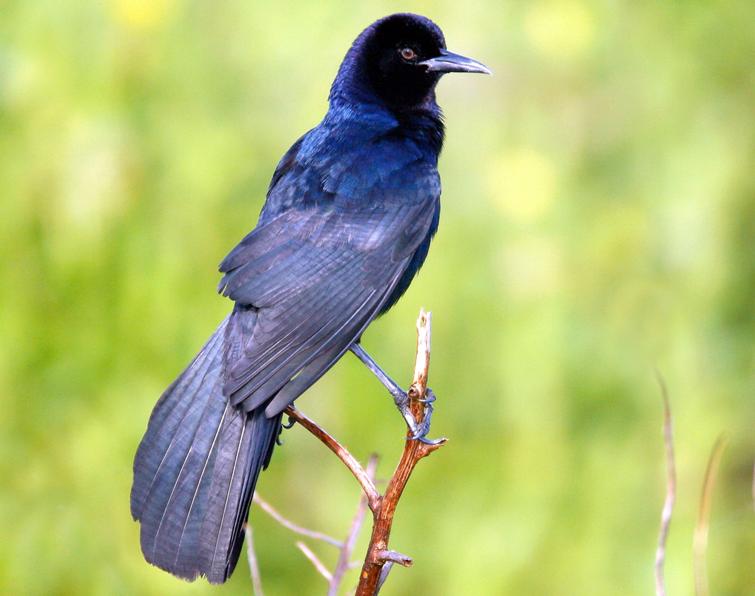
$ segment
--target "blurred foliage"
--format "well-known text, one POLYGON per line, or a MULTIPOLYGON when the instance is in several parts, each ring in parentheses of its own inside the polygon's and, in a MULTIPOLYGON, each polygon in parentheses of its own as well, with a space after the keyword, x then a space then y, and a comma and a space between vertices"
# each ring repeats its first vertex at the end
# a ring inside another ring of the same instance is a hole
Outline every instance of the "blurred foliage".
MULTIPOLYGON (((413 570, 394 569, 385 594, 649 594, 665 477, 657 367, 669 384, 676 427, 680 495, 670 537, 667 574, 671 595, 692 592, 691 533, 709 449, 722 430, 730 439, 714 496, 708 560, 712 594, 751 594, 755 581, 755 525, 751 489, 755 436, 755 84, 753 73, 755 2, 655 2, 555 1, 254 3, 193 0, 17 1, 0 2, 0 399, 0 592, 12 594, 249 594, 250 583, 243 558, 231 582, 220 588, 180 582, 144 563, 128 508, 132 457, 155 400, 208 336, 230 305, 214 293, 217 263, 255 223, 272 169, 289 145, 322 117, 332 77, 345 50, 361 28, 379 16, 402 9, 425 13, 443 26, 450 47, 483 60, 495 77, 447 77, 438 88, 449 129, 441 166, 444 186, 442 226, 425 269, 399 306, 366 333, 366 346, 399 380, 410 378, 416 313, 421 304, 435 312, 431 383, 439 398, 433 434, 450 436, 451 445, 419 467, 399 510, 392 545, 417 557, 413 570)), ((324 449, 302 430, 288 431, 259 487, 262 494, 297 521, 336 534, 345 532, 358 497, 355 483, 324 449)), ((384 455, 379 474, 388 476, 401 449, 403 424, 378 383, 349 356, 298 403, 363 458, 374 449, 384 455)), ((254 512, 263 578, 268 594, 317 594, 324 586, 286 531, 254 512)))

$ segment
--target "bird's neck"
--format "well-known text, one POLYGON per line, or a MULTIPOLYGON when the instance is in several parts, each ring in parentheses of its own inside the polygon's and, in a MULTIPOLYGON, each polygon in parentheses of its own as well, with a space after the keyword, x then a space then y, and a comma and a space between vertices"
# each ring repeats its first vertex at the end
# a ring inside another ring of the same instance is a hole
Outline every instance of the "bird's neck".
POLYGON ((435 102, 433 97, 432 105, 399 113, 398 120, 403 134, 430 148, 436 154, 436 160, 442 149, 445 131, 441 109, 435 102))
POLYGON ((325 121, 337 128, 345 128, 354 132, 358 131, 369 138, 389 136, 413 141, 437 158, 442 148, 444 137, 444 128, 442 112, 436 102, 434 95, 417 107, 398 109, 388 106, 381 102, 354 101, 347 98, 331 96, 329 109, 325 121))

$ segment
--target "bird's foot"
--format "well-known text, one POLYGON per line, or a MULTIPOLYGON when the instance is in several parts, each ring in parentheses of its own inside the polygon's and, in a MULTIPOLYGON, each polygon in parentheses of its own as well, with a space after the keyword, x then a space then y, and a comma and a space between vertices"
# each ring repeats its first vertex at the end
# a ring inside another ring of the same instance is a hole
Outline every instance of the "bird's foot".
POLYGON ((282 438, 283 430, 287 430, 292 428, 296 424, 296 420, 289 416, 287 423, 281 421, 279 427, 275 442, 277 446, 281 446, 285 443, 282 438))
POLYGON ((421 422, 417 422, 409 406, 410 401, 408 394, 402 391, 398 391, 393 394, 395 404, 399 410, 407 425, 411 434, 406 440, 415 440, 430 445, 436 445, 444 441, 441 439, 436 440, 425 437, 429 433, 433 408, 432 404, 436 399, 432 390, 428 388, 424 398, 417 400, 424 405, 424 415, 421 422))

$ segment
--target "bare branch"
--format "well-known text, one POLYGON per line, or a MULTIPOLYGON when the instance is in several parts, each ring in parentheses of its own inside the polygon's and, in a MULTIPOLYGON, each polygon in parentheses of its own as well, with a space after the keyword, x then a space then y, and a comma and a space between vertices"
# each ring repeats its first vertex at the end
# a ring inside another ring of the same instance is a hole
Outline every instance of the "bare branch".
POLYGON ((247 556, 252 582, 254 596, 263 596, 263 592, 260 572, 255 550, 253 538, 253 531, 251 526, 247 522, 244 527, 247 549, 247 556))
POLYGON ((360 484, 367 498, 367 503, 373 512, 378 506, 380 499, 380 495, 377 490, 373 481, 367 474, 365 470, 344 446, 312 420, 300 411, 292 406, 288 406, 285 411, 288 416, 297 422, 322 442, 338 456, 344 464, 352 473, 360 484))
MULTIPOLYGON (((328 596, 337 596, 341 584, 345 575, 352 567, 350 561, 356 542, 359 532, 363 524, 367 508, 367 500, 366 495, 362 494, 347 537, 340 551, 338 560, 329 585, 328 596)), ((368 478, 374 479, 378 460, 377 455, 373 454, 369 459, 366 470, 368 478)))
POLYGON ((663 401, 663 411, 664 415, 663 432, 666 455, 667 481, 666 486, 666 495, 661 517, 661 522, 655 561, 655 580, 657 596, 666 596, 664 577, 664 570, 666 546, 676 495, 676 474, 673 433, 673 421, 667 387, 661 374, 656 370, 657 377, 661 390, 663 401))
MULTIPOLYGON (((256 504, 279 524, 295 533, 328 543, 339 548, 339 556, 337 564, 333 573, 328 570, 316 554, 303 542, 299 541, 295 544, 313 564, 317 571, 329 582, 328 594, 336 596, 346 573, 362 563, 351 564, 350 560, 359 531, 363 524, 367 508, 367 498, 365 494, 361 493, 358 507, 346 538, 343 542, 337 540, 323 533, 305 528, 293 522, 285 517, 256 492, 252 500, 256 504)), ((254 569, 251 575, 259 581, 259 571, 256 565, 251 537, 251 527, 247 532, 250 561, 250 569, 254 569)), ((371 481, 374 477, 377 465, 377 455, 371 455, 366 470, 367 476, 371 481)))
MULTIPOLYGON (((365 470, 344 446, 312 420, 290 405, 285 411, 291 419, 297 422, 327 446, 345 465, 361 485, 363 493, 346 539, 342 542, 322 533, 306 529, 288 520, 256 493, 253 500, 276 521, 293 532, 334 545, 340 549, 338 562, 332 574, 305 543, 299 541, 295 544, 329 583, 329 595, 336 596, 347 571, 360 564, 350 561, 359 531, 363 524, 367 506, 373 513, 373 525, 368 550, 364 560, 356 596, 373 596, 377 594, 394 564, 409 566, 413 564, 412 558, 389 549, 388 543, 396 508, 411 474, 418 461, 438 449, 447 442, 445 438, 431 444, 412 439, 409 431, 401 458, 394 473, 387 483, 384 496, 379 493, 375 485, 376 456, 371 457, 365 470)), ((413 381, 407 393, 411 412, 418 424, 424 422, 430 357, 431 316, 422 309, 417 322, 417 351, 413 381)), ((251 546, 251 532, 248 539, 251 546)))
POLYGON ((311 530, 298 525, 286 518, 256 492, 253 497, 253 503, 257 504, 260 508, 281 525, 295 533, 314 539, 323 541, 340 549, 344 546, 342 542, 328 535, 321 532, 311 530))
POLYGON ((694 553, 693 563, 695 575, 695 592, 697 596, 708 596, 708 586, 706 566, 706 558, 710 517, 712 502, 712 496, 722 455, 727 443, 726 437, 722 434, 715 442, 707 465, 694 535, 693 549, 694 553))
POLYGON ((421 309, 416 323, 417 333, 417 343, 415 363, 413 378, 413 386, 418 386, 417 389, 422 389, 423 396, 428 382, 431 350, 431 324, 432 314, 421 309))
POLYGON ((296 545, 313 565, 316 569, 328 582, 332 582, 332 576, 330 572, 311 549, 302 541, 297 541, 296 545))
MULTIPOLYGON (((410 438, 411 434, 407 432, 407 439, 401 458, 381 500, 378 508, 373 510, 375 520, 368 550, 361 572, 359 585, 356 592, 357 596, 374 596, 380 588, 382 578, 384 582, 388 572, 382 573, 386 563, 394 560, 384 558, 388 551, 388 545, 395 511, 404 489, 414 468, 419 461, 446 443, 445 438, 436 444, 427 444, 410 438)), ((426 394, 430 360, 431 314, 421 310, 417 322, 417 351, 413 381, 408 393, 412 413, 418 423, 424 420, 424 405, 421 401, 426 394)))

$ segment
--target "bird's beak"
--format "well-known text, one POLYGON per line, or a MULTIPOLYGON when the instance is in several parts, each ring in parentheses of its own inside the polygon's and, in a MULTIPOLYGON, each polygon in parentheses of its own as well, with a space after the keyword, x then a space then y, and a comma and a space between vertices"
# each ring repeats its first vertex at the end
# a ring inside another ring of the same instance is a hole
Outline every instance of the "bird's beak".
POLYGON ((483 64, 473 59, 442 49, 439 56, 420 62, 418 63, 426 67, 427 72, 448 73, 455 72, 491 74, 493 73, 483 64))

